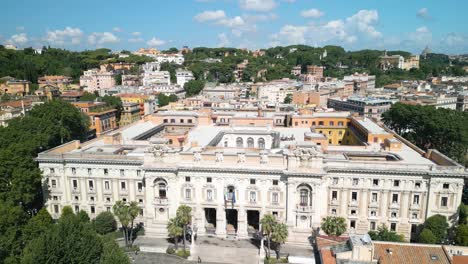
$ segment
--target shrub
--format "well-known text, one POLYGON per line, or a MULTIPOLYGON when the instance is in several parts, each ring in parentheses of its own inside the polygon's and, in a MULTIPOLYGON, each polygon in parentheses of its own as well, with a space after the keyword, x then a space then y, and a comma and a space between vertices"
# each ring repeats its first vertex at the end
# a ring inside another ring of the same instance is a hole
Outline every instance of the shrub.
POLYGON ((175 252, 174 248, 170 247, 169 246, 166 250, 166 253, 169 254, 174 254, 175 252))
POLYGON ((185 250, 185 252, 182 248, 180 251, 179 249, 176 253, 177 256, 187 259, 190 255, 190 251, 189 250, 185 250))
POLYGON ((95 229, 97 233, 102 234, 107 234, 116 230, 117 224, 114 215, 110 212, 101 212, 96 218, 94 222, 95 229))

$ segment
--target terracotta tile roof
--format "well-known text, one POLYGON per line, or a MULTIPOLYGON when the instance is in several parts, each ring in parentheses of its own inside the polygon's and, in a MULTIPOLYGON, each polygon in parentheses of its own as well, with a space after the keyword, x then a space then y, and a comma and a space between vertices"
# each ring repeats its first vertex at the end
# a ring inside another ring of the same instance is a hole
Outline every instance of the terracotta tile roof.
POLYGON ((453 262, 451 263, 456 264, 464 264, 468 263, 468 256, 456 255, 458 256, 453 256, 453 262))
POLYGON ((323 264, 336 264, 336 259, 333 255, 332 251, 328 249, 322 249, 320 252, 322 263, 323 264))
POLYGON ((327 248, 331 246, 338 245, 345 243, 348 239, 349 241, 349 237, 336 237, 320 235, 316 237, 316 241, 317 247, 320 251, 323 248, 327 248))
POLYGON ((383 243, 374 241, 374 259, 378 260, 380 264, 400 264, 398 263, 407 264, 450 264, 450 260, 443 249, 442 246, 438 245, 408 244, 404 243, 383 243))
POLYGON ((16 101, 9 101, 1 103, 0 104, 0 108, 7 107, 18 108, 22 107, 22 101, 23 101, 24 106, 27 107, 31 105, 32 103, 33 102, 29 100, 20 100, 16 101))

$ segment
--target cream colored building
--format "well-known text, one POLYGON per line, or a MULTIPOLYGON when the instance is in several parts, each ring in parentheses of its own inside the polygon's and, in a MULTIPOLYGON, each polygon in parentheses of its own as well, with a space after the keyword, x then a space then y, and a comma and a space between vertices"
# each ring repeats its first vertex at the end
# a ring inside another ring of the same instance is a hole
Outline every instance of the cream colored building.
POLYGON ((70 204, 75 211, 85 210, 93 217, 103 211, 110 211, 117 200, 136 201, 142 209, 136 222, 144 223, 146 236, 167 237, 166 227, 169 219, 175 216, 178 206, 185 204, 193 208, 193 220, 199 236, 211 234, 221 237, 249 238, 259 229, 259 220, 266 214, 272 214, 289 227, 288 242, 307 243, 312 231, 318 228, 323 217, 333 215, 346 217, 349 233, 363 234, 383 224, 408 238, 429 215, 440 214, 450 217, 456 213, 461 200, 464 178, 468 176, 466 169, 433 149, 426 153, 367 119, 354 118, 345 113, 326 113, 307 115, 308 124, 288 128, 286 124, 274 125, 261 115, 243 123, 232 118, 226 122, 218 122, 221 117, 206 111, 193 112, 182 111, 159 113, 93 140, 82 143, 74 141, 41 153, 37 159, 48 187, 45 193, 46 207, 54 218, 58 218, 63 207, 70 204), (352 137, 355 144, 342 145, 332 141, 327 145, 321 144, 331 133, 332 128, 342 128, 342 137, 352 137), (316 139, 311 134, 319 134, 323 139, 316 139))

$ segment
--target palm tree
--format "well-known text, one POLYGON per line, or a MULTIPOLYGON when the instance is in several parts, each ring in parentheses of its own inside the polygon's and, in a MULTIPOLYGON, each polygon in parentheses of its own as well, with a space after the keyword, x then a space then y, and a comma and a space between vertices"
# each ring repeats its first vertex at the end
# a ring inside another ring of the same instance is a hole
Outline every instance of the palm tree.
POLYGON ((276 224, 276 220, 273 215, 269 214, 266 214, 261 220, 262 227, 262 231, 265 236, 266 234, 267 242, 267 249, 268 247, 267 254, 267 258, 270 258, 270 254, 271 244, 270 239, 271 241, 271 235, 273 231, 273 229, 276 224))
POLYGON ((339 236, 345 232, 346 232, 346 226, 347 228, 346 219, 342 217, 333 217, 329 216, 325 218, 323 218, 321 226, 322 229, 327 235, 332 236, 339 236))
POLYGON ((275 249, 277 259, 279 259, 280 255, 281 245, 285 243, 287 239, 288 235, 288 232, 287 225, 283 223, 278 223, 274 225, 272 234, 271 235, 271 240, 276 243, 276 251, 275 249))
POLYGON ((133 228, 134 220, 138 214, 140 210, 137 202, 132 202, 128 204, 122 201, 117 201, 113 207, 114 213, 119 220, 122 226, 122 229, 124 236, 126 246, 130 246, 133 242, 132 236, 133 234, 133 228), (131 231, 130 236, 128 232, 130 228, 131 231))
POLYGON ((184 205, 182 205, 177 209, 176 216, 176 217, 181 225, 183 226, 183 238, 184 252, 186 249, 186 232, 187 226, 191 221, 191 214, 192 208, 188 206, 184 205))
POLYGON ((177 220, 177 217, 170 219, 167 226, 168 234, 168 235, 174 239, 175 247, 176 251, 178 248, 178 239, 182 234, 183 236, 183 229, 180 224, 178 219, 177 220))

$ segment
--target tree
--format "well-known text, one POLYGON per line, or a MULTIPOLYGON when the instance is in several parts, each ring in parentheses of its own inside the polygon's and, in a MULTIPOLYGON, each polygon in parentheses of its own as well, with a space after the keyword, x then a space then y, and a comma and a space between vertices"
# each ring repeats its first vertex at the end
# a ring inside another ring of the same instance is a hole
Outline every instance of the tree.
POLYGON ((176 102, 178 99, 176 95, 172 94, 169 96, 164 95, 166 94, 160 93, 158 95, 158 105, 161 107, 168 105, 171 102, 176 102))
POLYGON ((63 219, 67 217, 74 217, 75 215, 72 208, 70 207, 72 206, 65 206, 62 208, 61 219, 63 219))
POLYGON ((436 214, 426 219, 425 223, 424 224, 424 229, 426 229, 430 230, 435 237, 436 239, 436 243, 443 243, 447 236, 447 231, 449 227, 449 225, 446 217, 442 215, 436 214))
POLYGON ((129 247, 133 244, 133 239, 134 219, 138 216, 139 210, 138 203, 134 202, 129 203, 129 204, 122 201, 117 201, 113 208, 115 214, 121 224, 126 246, 129 247))
POLYGON ((102 237, 103 245, 103 255, 102 253, 100 264, 130 264, 130 261, 127 255, 121 250, 116 242, 112 239, 104 237, 102 237))
POLYGON ((61 217, 57 224, 52 226, 44 233, 27 244, 22 254, 21 263, 25 264, 34 263, 99 263, 103 252, 103 247, 102 242, 98 235, 91 229, 90 225, 83 223, 76 216, 67 215, 61 217))
POLYGON ((261 219, 262 229, 262 233, 266 236, 267 246, 267 254, 266 254, 268 259, 270 258, 271 244, 271 239, 273 231, 274 228, 276 224, 276 220, 274 216, 270 214, 265 214, 263 218, 261 219))
POLYGON ((23 237, 24 241, 30 241, 38 237, 49 230, 53 224, 53 220, 46 208, 42 208, 35 216, 30 219, 29 220, 27 224, 23 229, 23 237))
POLYGON ((83 223, 89 223, 90 219, 90 218, 86 211, 80 210, 77 214, 78 219, 83 223))
POLYGON ((100 212, 96 217, 94 222, 94 226, 97 233, 102 235, 115 231, 116 229, 117 224, 114 215, 110 212, 100 212))
POLYGON ((468 205, 461 203, 458 208, 459 218, 458 223, 462 225, 463 224, 468 224, 468 205))
POLYGON ((280 256, 281 245, 285 243, 287 239, 288 235, 288 232, 287 225, 283 223, 276 223, 273 227, 271 238, 272 241, 275 242, 275 249, 277 260, 278 258, 279 260, 280 256))
POLYGON ((323 219, 322 220, 321 228, 327 235, 332 236, 339 236, 345 232, 346 232, 346 225, 347 227, 346 221, 347 220, 342 217, 334 217, 330 216, 323 219))
POLYGON ((188 206, 184 205, 180 205, 177 210, 176 215, 177 222, 183 227, 183 237, 184 253, 186 250, 186 232, 188 224, 191 222, 191 217, 192 208, 188 206))
POLYGON ((80 101, 95 101, 98 96, 96 94, 87 92, 84 92, 82 96, 80 97, 80 101))
POLYGON ((177 251, 178 247, 178 240, 181 235, 183 235, 183 227, 180 223, 180 221, 176 216, 175 218, 171 218, 168 223, 167 228, 168 233, 169 237, 173 238, 174 240, 175 248, 177 251))
POLYGON ((403 242, 405 241, 404 236, 395 232, 391 231, 389 231, 386 225, 382 223, 382 225, 378 227, 377 231, 369 231, 368 233, 373 240, 382 241, 399 242, 403 242))
POLYGON ((191 97, 189 96, 197 95, 202 91, 205 85, 205 82, 201 80, 190 80, 184 84, 184 89, 186 93, 186 96, 191 97))
POLYGON ((122 85, 122 74, 120 73, 121 74, 116 74, 114 77, 114 78, 116 85, 122 85))
POLYGON ((456 230, 455 239, 456 245, 463 246, 468 246, 468 225, 466 224, 460 224, 456 230))
POLYGON ((292 101, 292 94, 287 94, 284 100, 285 105, 286 104, 290 104, 292 101))
POLYGON ((21 238, 21 227, 27 223, 27 215, 20 206, 14 206, 10 203, 4 203, 0 202, 0 263, 18 263, 18 259, 21 253, 23 246, 23 241, 21 238))
POLYGON ((433 244, 437 243, 437 238, 430 229, 424 228, 421 233, 420 233, 418 238, 418 242, 428 244, 433 244))

